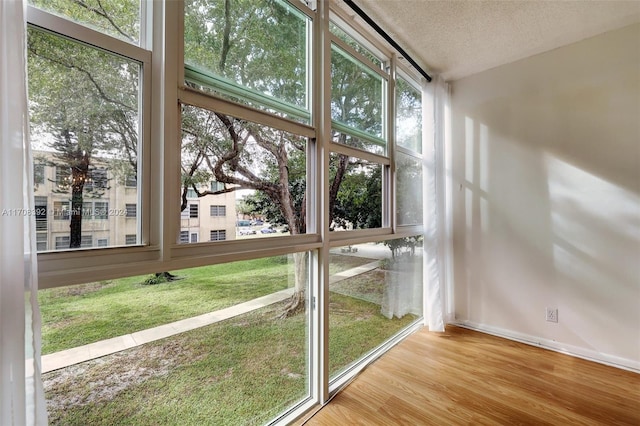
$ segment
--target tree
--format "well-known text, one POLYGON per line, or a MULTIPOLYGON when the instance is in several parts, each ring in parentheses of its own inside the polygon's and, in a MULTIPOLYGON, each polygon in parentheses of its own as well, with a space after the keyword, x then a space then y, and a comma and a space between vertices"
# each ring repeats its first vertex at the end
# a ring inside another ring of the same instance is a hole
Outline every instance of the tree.
MULTIPOLYGON (((303 138, 278 130, 237 119, 223 114, 202 110, 194 107, 183 106, 183 141, 182 148, 183 170, 189 172, 183 178, 183 194, 189 185, 201 196, 222 191, 199 191, 195 182, 207 174, 208 180, 214 179, 225 185, 224 191, 234 191, 238 189, 251 189, 258 192, 263 201, 269 200, 271 205, 277 208, 282 219, 288 226, 292 235, 306 233, 306 195, 305 186, 306 170, 304 158, 306 151, 306 142, 303 138)), ((306 258, 305 254, 295 253, 294 257, 295 277, 295 290, 289 305, 284 312, 285 316, 295 313, 303 307, 306 270, 306 258)))
POLYGON ((107 188, 105 168, 109 160, 126 160, 133 171, 137 169, 138 76, 139 64, 35 29, 30 29, 28 41, 29 61, 29 84, 31 107, 31 120, 36 133, 40 133, 47 148, 53 150, 53 160, 49 163, 64 171, 62 175, 67 174, 65 181, 56 182, 58 192, 70 192, 71 207, 69 248, 81 247, 84 196, 98 196, 107 188))
MULTIPOLYGON (((32 73, 43 75, 34 80, 35 106, 41 116, 34 122, 51 134, 57 135, 61 161, 80 165, 75 186, 70 189, 81 206, 85 187, 81 185, 96 155, 105 153, 121 161, 127 156, 134 172, 137 168, 137 115, 138 65, 119 58, 121 64, 113 64, 112 55, 33 30, 30 46, 34 64, 32 73), (75 87, 86 96, 79 101, 63 97, 68 87, 75 87), (46 48, 47 43, 61 45, 54 49, 46 48)), ((268 106, 285 115, 294 110, 304 111, 308 103, 307 72, 307 35, 310 21, 283 0, 189 0, 185 8, 184 42, 185 62, 190 66, 195 66, 216 77, 219 83, 197 87, 205 91, 220 90, 220 85, 235 86, 273 100, 268 106)), ((309 141, 302 137, 216 112, 182 105, 182 194, 180 208, 185 209, 187 192, 191 188, 200 196, 249 189, 256 191, 265 207, 268 203, 293 235, 306 233, 306 155, 309 141), (214 179, 225 186, 221 189, 202 190, 204 184, 214 179)), ((332 60, 332 119, 375 136, 382 132, 382 80, 371 75, 344 54, 334 53, 332 60)), ((371 220, 358 216, 355 208, 350 207, 348 198, 358 196, 361 208, 370 208, 359 185, 374 191, 373 185, 380 184, 381 165, 368 166, 360 160, 338 153, 332 163, 329 202, 332 218, 338 211, 341 220, 360 226, 379 226, 380 218, 371 220)), ((64 13, 71 13, 73 19, 94 25, 125 40, 136 40, 136 24, 139 20, 132 7, 120 12, 117 0, 33 0, 64 13)), ((296 283, 294 295, 284 314, 296 313, 303 307, 306 270, 306 256, 295 254, 296 283)), ((336 131, 333 140, 362 149, 369 149, 376 145, 336 131)), ((255 97, 249 102, 257 106, 255 97)))
POLYGON ((349 227, 356 229, 381 227, 382 223, 382 181, 381 177, 382 167, 375 165, 352 163, 340 186, 332 219, 335 225, 345 228, 349 227))
MULTIPOLYGON (((182 165, 183 177, 182 206, 186 205, 186 191, 191 188, 200 196, 244 189, 255 190, 254 195, 245 200, 274 222, 287 224, 292 235, 306 233, 306 163, 307 141, 298 136, 219 113, 185 105, 182 109, 182 165), (201 191, 202 183, 212 179, 225 184, 224 191, 201 191)), ((191 0, 185 8, 185 62, 219 77, 228 79, 238 86, 262 93, 287 104, 302 107, 306 106, 306 20, 281 0, 227 0, 221 1, 191 0)), ((343 123, 376 135, 381 133, 382 81, 371 77, 346 56, 337 54, 332 62, 332 109, 334 117, 343 123)), ((358 226, 380 226, 381 217, 371 218, 357 212, 358 207, 380 212, 380 207, 371 209, 370 203, 380 202, 381 191, 373 186, 381 184, 381 166, 370 167, 358 160, 338 153, 332 163, 329 201, 331 220, 337 211, 342 222, 348 221, 358 226), (358 204, 350 207, 348 198, 357 194, 361 198, 358 204), (377 199, 364 196, 363 191, 378 192, 377 199), (344 182, 351 182, 346 190, 340 190, 344 182)), ((303 308, 306 271, 306 255, 295 254, 295 292, 283 315, 295 313, 303 308)), ((334 140, 367 150, 370 144, 336 131, 334 140)), ((197 87, 203 90, 216 90, 216 87, 197 87)))

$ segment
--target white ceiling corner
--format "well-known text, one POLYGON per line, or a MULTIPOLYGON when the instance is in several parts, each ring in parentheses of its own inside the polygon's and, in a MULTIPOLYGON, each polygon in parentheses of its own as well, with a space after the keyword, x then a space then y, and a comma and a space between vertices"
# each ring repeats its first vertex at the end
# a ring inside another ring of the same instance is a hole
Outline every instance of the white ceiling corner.
MULTIPOLYGON (((390 35, 421 65, 431 72, 440 75, 447 80, 454 80, 501 65, 560 47, 602 33, 640 22, 640 0, 622 1, 591 1, 535 0, 513 1, 485 0, 353 0, 357 5, 372 18, 390 35)), ((339 2, 340 7, 347 7, 339 2)))

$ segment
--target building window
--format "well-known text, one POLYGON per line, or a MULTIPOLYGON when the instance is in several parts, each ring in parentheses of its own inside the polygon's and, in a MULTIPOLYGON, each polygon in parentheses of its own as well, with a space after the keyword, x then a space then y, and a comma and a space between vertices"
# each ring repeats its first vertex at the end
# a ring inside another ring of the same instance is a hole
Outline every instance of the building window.
MULTIPOLYGON (((124 277, 129 284, 142 282, 132 276, 198 265, 210 269, 186 279, 211 279, 214 285, 225 284, 222 276, 238 270, 246 279, 231 277, 234 296, 245 293, 239 281, 252 288, 265 284, 259 295, 251 293, 247 299, 290 288, 302 306, 291 320, 271 321, 279 305, 270 306, 258 322, 261 337, 284 331, 296 340, 279 345, 293 359, 273 364, 273 380, 287 382, 283 401, 272 397, 269 407, 251 403, 260 411, 236 422, 265 423, 295 401, 319 402, 313 389, 335 389, 365 354, 370 354, 403 327, 418 323, 419 310, 404 319, 383 305, 399 305, 391 294, 409 284, 421 285, 422 276, 419 241, 395 240, 400 225, 400 235, 422 234, 421 189, 417 183, 421 140, 417 94, 390 80, 400 74, 417 87, 403 61, 386 56, 394 50, 345 24, 335 2, 308 0, 187 0, 179 1, 117 0, 109 1, 29 0, 29 91, 38 145, 44 146, 36 158, 53 169, 44 169, 38 193, 58 212, 49 224, 47 215, 39 218, 38 250, 69 249, 71 235, 81 236, 80 247, 120 247, 82 253, 64 252, 44 256, 43 282, 50 287, 124 277), (326 333, 311 333, 312 296, 322 289, 327 295, 320 325, 326 333), (82 222, 82 232, 69 232, 72 186, 75 205, 93 206, 82 222), (167 79, 151 70, 150 63, 161 64, 166 61, 184 65, 184 72, 169 73, 167 79), (77 169, 69 169, 89 154, 89 179, 79 192, 77 169), (157 52, 155 41, 167 31, 178 41, 157 52), (171 143, 157 145, 146 133, 151 129, 172 137, 171 143), (129 25, 117 17, 125 10, 144 13, 129 25), (153 99, 150 89, 173 88, 166 99, 153 99), (338 324, 361 325, 365 333, 346 333, 338 324), (178 246, 173 233, 167 252, 165 231, 179 229, 178 246), (323 352, 320 338, 349 344, 332 344, 323 352), (310 118, 327 111, 326 126, 310 118), (330 367, 323 374, 311 375, 317 364, 330 367), (386 330, 373 337, 365 325, 386 330), (318 236, 326 227, 344 232, 318 236), (320 81, 327 87, 311 101, 320 81), (345 374, 331 384, 325 381, 347 369, 345 374), (392 327, 384 327, 382 315, 392 318, 392 327), (207 231, 213 244, 183 244, 205 242, 207 231), (329 33, 327 18, 337 23, 329 33), (245 263, 236 267, 228 263, 241 259, 245 263), (67 139, 74 145, 59 151, 67 139), (346 279, 333 283, 334 273, 346 279), (119 28, 114 34, 104 29, 110 26, 119 28), (361 233, 349 230, 379 228, 361 233), (199 219, 199 203, 206 209, 199 219), (54 16, 33 7, 52 10, 54 16)), ((209 354, 225 350, 199 331, 194 339, 203 339, 209 354)), ((229 322, 230 329, 246 327, 257 315, 251 312, 248 321, 229 322)), ((277 350, 270 343, 247 348, 254 357, 255 347, 277 350)), ((208 391, 195 382, 187 385, 203 395, 208 391)), ((417 291, 409 295, 412 302, 423 300, 417 291)), ((237 398, 225 404, 237 412, 237 398)), ((252 382, 247 392, 262 395, 252 382)), ((207 415, 211 423, 226 422, 222 419, 207 415)), ((242 347, 232 359, 242 361, 242 347)), ((222 373, 237 366, 231 362, 222 373)))
POLYGON ((126 210, 126 217, 129 218, 135 218, 137 215, 137 205, 135 204, 131 204, 127 203, 125 206, 126 210))
POLYGON ((372 69, 371 65, 360 61, 356 58, 334 44, 332 48, 331 59, 331 76, 334 83, 332 90, 331 107, 333 128, 339 131, 334 137, 334 142, 350 146, 376 154, 383 155, 387 154, 386 143, 384 132, 384 122, 383 93, 385 93, 386 80, 372 69), (338 84, 343 81, 349 81, 349 84, 338 84))
POLYGON ((42 9, 69 20, 88 27, 99 32, 137 46, 140 44, 141 22, 139 7, 139 2, 135 0, 119 0, 113 3, 98 0, 94 2, 78 1, 65 2, 37 1, 30 0, 28 4, 37 4, 42 9), (86 13, 87 10, 94 13, 86 13))
POLYGON ((422 96, 420 91, 414 87, 405 79, 398 77, 396 83, 396 142, 398 146, 415 152, 419 154, 422 153, 422 96))
POLYGON ((93 239, 91 235, 82 235, 81 238, 81 248, 89 248, 93 246, 93 239))
POLYGON ((421 159, 406 154, 402 152, 398 152, 396 156, 396 217, 398 225, 411 225, 423 223, 423 196, 422 173, 422 166, 421 159))
MULTIPOLYGON (((112 207, 100 200, 116 199, 123 186, 123 177, 134 173, 143 159, 141 155, 143 142, 147 140, 142 129, 149 129, 149 116, 143 115, 143 95, 150 87, 151 79, 142 78, 144 69, 151 60, 150 51, 143 46, 131 43, 147 23, 139 21, 140 0, 125 0, 113 2, 82 2, 29 0, 29 18, 38 21, 30 22, 28 29, 28 88, 34 157, 38 163, 56 167, 48 173, 53 183, 45 177, 37 195, 49 195, 56 220, 69 220, 68 200, 73 199, 73 207, 81 210, 81 220, 74 222, 74 233, 83 236, 92 236, 98 230, 116 233, 108 242, 120 244, 125 234, 116 225, 117 217, 110 217, 103 207, 112 207), (70 30, 78 27, 70 21, 76 21, 89 27, 79 31, 70 30), (110 38, 123 36, 127 43, 110 38), (102 223, 92 223, 94 219, 100 219, 102 223)), ((127 229, 141 229, 139 216, 136 211, 131 217, 136 219, 127 222, 127 229)), ((85 238, 80 243, 80 247, 94 247, 96 243, 85 238)), ((63 229, 51 227, 52 232, 63 229)), ((117 207, 123 208, 124 200, 117 207)), ((133 199, 141 199, 142 193, 133 199)), ((54 243, 54 236, 48 238, 54 243)))
POLYGON ((210 187, 211 192, 215 192, 222 191, 225 189, 224 183, 223 183, 216 181, 211 181, 211 185, 210 187))
MULTIPOLYGON (((258 188, 250 194, 243 194, 243 210, 254 209, 254 215, 263 215, 255 209, 278 211, 284 216, 283 220, 298 228, 290 230, 292 234, 306 233, 306 227, 300 215, 304 214, 307 200, 307 160, 306 151, 309 143, 309 139, 296 133, 278 129, 258 123, 239 119, 187 104, 182 106, 183 123, 181 161, 181 170, 194 174, 215 174, 222 180, 228 181, 227 191, 240 190, 242 185, 258 188), (288 182, 278 182, 285 190, 272 190, 275 181, 286 175, 288 182), (230 139, 238 149, 237 154, 228 149, 230 139)), ((214 206, 210 207, 210 216, 221 215, 230 216, 234 215, 214 206)), ((190 177, 183 174, 183 182, 190 177)), ((235 204, 228 207, 235 210, 235 204)))
POLYGON ((190 204, 189 207, 189 217, 192 218, 198 218, 198 204, 190 204))
MULTIPOLYGON (((331 229, 335 231, 345 231, 363 229, 378 228, 382 226, 383 204, 383 166, 378 163, 371 162, 355 157, 350 157, 343 154, 332 153, 330 159, 330 170, 341 170, 343 177, 337 187, 335 202, 332 206, 331 214, 332 220, 331 229)), ((334 175, 332 181, 336 180, 334 175)))
POLYGON ((107 173, 106 169, 100 168, 90 170, 88 179, 84 187, 84 191, 99 191, 104 190, 108 188, 108 180, 107 173))
POLYGON ((46 251, 47 249, 47 245, 48 237, 47 233, 40 233, 40 232, 36 234, 36 238, 37 250, 39 252, 46 251))
POLYGON ((210 233, 210 241, 219 241, 226 240, 226 230, 211 230, 210 233))
POLYGON ((184 243, 189 243, 189 231, 180 231, 179 239, 179 243, 183 244, 184 243))
POLYGON ((59 236, 55 237, 55 250, 61 250, 68 249, 70 245, 70 237, 68 236, 59 236))
POLYGON ((70 216, 70 206, 69 202, 64 202, 54 201, 53 206, 54 220, 69 220, 70 216))
POLYGON ((131 187, 136 188, 137 186, 137 180, 135 175, 133 174, 128 174, 125 176, 125 180, 124 183, 125 187, 131 187))
POLYGON ((96 201, 94 204, 93 214, 95 219, 99 219, 104 220, 108 219, 108 209, 109 203, 107 202, 100 202, 96 201))
POLYGON ((210 208, 210 216, 213 217, 222 217, 226 216, 226 206, 224 205, 211 205, 210 208))
POLYGON ((47 197, 37 196, 34 199, 36 229, 36 231, 47 231, 47 215, 48 211, 47 202, 47 197))
POLYGON ((198 85, 215 90, 211 83, 223 80, 227 90, 217 91, 218 95, 243 100, 249 91, 252 96, 252 105, 282 112, 286 117, 309 122, 308 67, 310 54, 308 50, 311 19, 284 1, 227 2, 232 18, 229 26, 229 16, 218 1, 185 0, 185 25, 184 50, 185 78, 198 85), (225 34, 232 42, 233 63, 220 47, 225 43, 225 34), (251 31, 247 31, 245 27, 250 21, 251 31), (206 38, 208 48, 202 48, 206 38), (216 29, 227 28, 223 32, 216 29))

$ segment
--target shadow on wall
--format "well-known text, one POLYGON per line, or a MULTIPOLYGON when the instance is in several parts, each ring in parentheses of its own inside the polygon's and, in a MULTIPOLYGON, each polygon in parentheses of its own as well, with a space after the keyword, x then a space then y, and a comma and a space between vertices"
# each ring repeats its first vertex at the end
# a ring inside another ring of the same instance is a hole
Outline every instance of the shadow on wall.
POLYGON ((574 351, 640 369, 640 143, 640 48, 640 24, 636 24, 471 76, 452 83, 451 140, 454 267, 456 319, 488 328, 500 329, 512 335, 523 335, 574 351), (558 308, 558 323, 546 322, 546 308, 558 308))
MULTIPOLYGON (((456 158, 458 188, 453 188, 456 237, 456 305, 458 318, 581 347, 603 354, 614 354, 630 359, 638 358, 638 342, 629 341, 626 347, 612 336, 613 331, 621 336, 637 336, 640 319, 640 189, 608 181, 573 164, 545 144, 525 140, 514 134, 495 132, 491 126, 466 116, 464 120, 464 138, 457 138, 465 144, 453 149, 464 156, 456 158), (545 307, 559 308, 559 324, 545 322, 545 307)), ((594 162, 600 159, 597 149, 592 153, 594 162)), ((506 111, 494 111, 497 121, 506 111)))

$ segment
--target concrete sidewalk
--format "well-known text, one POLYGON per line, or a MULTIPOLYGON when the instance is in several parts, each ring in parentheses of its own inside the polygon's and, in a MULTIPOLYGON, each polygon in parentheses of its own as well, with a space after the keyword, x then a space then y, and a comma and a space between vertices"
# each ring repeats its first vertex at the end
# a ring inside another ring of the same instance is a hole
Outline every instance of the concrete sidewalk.
POLYGON ((229 319, 284 300, 293 295, 293 288, 290 288, 223 309, 152 328, 121 336, 73 348, 42 356, 42 373, 45 373, 121 351, 188 331, 229 319))
POLYGON ((329 277, 329 284, 333 284, 352 277, 374 270, 380 266, 380 261, 375 261, 364 265, 346 270, 335 274, 329 277))
MULTIPOLYGON (((285 300, 293 294, 293 288, 290 288, 223 309, 152 328, 112 338, 42 356, 42 373, 45 373, 115 353, 191 330, 209 325, 238 316, 269 305, 285 300)), ((338 282, 376 269, 379 265, 379 260, 340 272, 330 276, 330 285, 338 282)))

